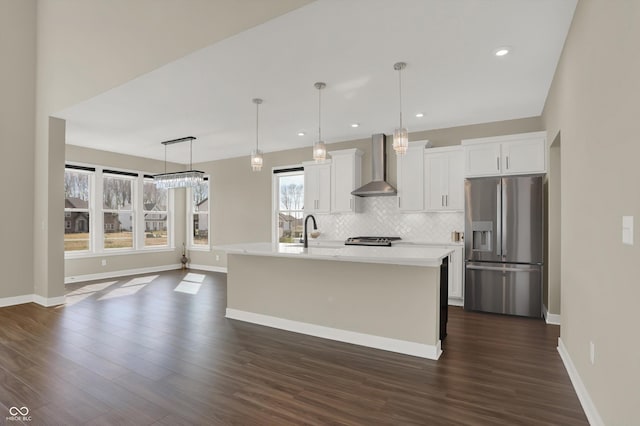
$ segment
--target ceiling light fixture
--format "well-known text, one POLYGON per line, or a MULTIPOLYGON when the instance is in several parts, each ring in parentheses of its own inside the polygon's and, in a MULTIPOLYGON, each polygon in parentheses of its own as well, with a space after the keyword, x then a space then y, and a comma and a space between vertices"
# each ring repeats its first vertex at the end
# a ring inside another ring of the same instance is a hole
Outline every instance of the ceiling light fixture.
POLYGON ((259 128, 259 107, 263 100, 259 98, 255 98, 251 100, 256 106, 256 146, 254 150, 252 150, 250 159, 251 167, 252 171, 261 171, 263 163, 263 152, 259 148, 258 142, 259 128))
POLYGON ((509 47, 500 47, 494 51, 495 56, 500 57, 501 57, 505 56, 509 54, 511 50, 509 47))
POLYGON ((192 167, 192 141, 197 138, 190 136, 177 139, 161 142, 165 148, 165 173, 154 175, 153 179, 156 187, 165 189, 191 187, 196 186, 202 182, 204 177, 204 172, 195 170, 192 167), (166 157, 167 149, 167 145, 170 145, 189 141, 190 145, 190 150, 189 171, 166 173, 166 166, 167 162, 166 157))
POLYGON ((416 116, 417 118, 421 118, 425 116, 424 115, 423 113, 417 113, 416 116))
POLYGON ((358 123, 352 123, 351 126, 353 128, 357 128, 361 125, 358 123))
POLYGON ((393 148, 396 152, 397 155, 404 155, 408 148, 408 130, 403 127, 402 118, 402 79, 401 77, 403 68, 406 68, 406 63, 402 62, 394 63, 394 70, 398 71, 399 81, 399 108, 400 112, 399 117, 399 127, 394 130, 393 144, 393 148))
POLYGON ((305 132, 298 132, 297 135, 300 136, 305 136, 305 132))
POLYGON ((324 142, 321 137, 321 90, 325 88, 326 84, 323 82, 317 82, 313 85, 318 91, 318 139, 313 145, 313 158, 316 162, 320 162, 326 160, 326 146, 324 142))

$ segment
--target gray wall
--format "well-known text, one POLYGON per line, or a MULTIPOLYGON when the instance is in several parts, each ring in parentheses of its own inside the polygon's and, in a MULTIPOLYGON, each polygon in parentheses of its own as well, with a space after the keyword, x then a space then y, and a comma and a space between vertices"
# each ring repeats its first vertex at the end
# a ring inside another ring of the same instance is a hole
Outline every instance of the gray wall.
POLYGON ((1 241, 0 248, 0 268, 2 275, 0 282, 0 298, 19 296, 33 293, 33 257, 34 161, 36 82, 36 0, 0 0, 0 109, 0 179, 2 183, 0 188, 3 207, 0 211, 1 241))
POLYGON ((543 113, 543 117, 550 144, 561 131, 561 197, 562 315, 561 338, 585 386, 606 425, 637 425, 640 397, 640 340, 638 336, 638 301, 640 297, 640 235, 638 221, 640 217, 640 170, 638 166, 640 125, 640 56, 638 48, 640 37, 640 2, 583 0, 578 3, 572 24, 543 113), (621 241, 622 215, 635 216, 635 246, 623 245, 621 241), (589 354, 590 341, 595 344, 595 363, 591 364, 589 354))

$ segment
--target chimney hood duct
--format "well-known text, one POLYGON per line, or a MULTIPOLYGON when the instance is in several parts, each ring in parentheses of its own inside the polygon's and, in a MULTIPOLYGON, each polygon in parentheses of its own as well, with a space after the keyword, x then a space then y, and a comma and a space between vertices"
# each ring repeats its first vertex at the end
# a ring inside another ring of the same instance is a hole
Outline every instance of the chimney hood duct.
POLYGON ((395 188, 385 181, 386 177, 386 138, 385 134, 374 134, 372 137, 372 181, 365 185, 351 192, 352 195, 363 197, 380 196, 395 196, 397 192, 395 188))

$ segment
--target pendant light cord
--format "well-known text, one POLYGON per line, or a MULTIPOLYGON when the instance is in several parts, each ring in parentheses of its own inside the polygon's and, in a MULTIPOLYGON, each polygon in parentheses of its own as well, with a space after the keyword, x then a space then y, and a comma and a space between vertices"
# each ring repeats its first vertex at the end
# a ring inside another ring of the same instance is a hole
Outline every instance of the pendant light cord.
POLYGON ((259 147, 258 143, 259 125, 259 102, 256 102, 256 151, 258 151, 258 147, 259 147))
POLYGON ((399 108, 400 114, 399 112, 400 124, 400 128, 404 127, 403 126, 402 123, 402 79, 401 77, 402 69, 401 67, 398 71, 399 75, 399 108))
POLYGON ((318 141, 322 141, 321 134, 321 93, 322 87, 319 87, 318 90, 318 118, 319 116, 318 123, 318 135, 319 133, 318 141))

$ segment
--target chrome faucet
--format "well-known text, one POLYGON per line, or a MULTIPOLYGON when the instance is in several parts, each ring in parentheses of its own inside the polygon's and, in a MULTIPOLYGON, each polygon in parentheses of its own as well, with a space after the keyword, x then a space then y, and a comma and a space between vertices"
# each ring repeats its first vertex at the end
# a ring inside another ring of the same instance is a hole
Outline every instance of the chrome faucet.
POLYGON ((311 218, 313 222, 313 229, 317 231, 317 226, 315 218, 313 215, 307 215, 304 221, 304 237, 303 241, 304 245, 304 248, 308 248, 308 240, 307 223, 309 218, 311 218))

